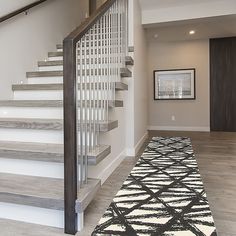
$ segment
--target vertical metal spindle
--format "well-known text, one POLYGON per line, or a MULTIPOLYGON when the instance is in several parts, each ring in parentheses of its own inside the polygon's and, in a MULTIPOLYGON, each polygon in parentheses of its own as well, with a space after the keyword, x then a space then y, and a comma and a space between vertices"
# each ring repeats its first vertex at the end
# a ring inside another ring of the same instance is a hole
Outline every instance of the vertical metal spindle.
POLYGON ((98 29, 97 40, 97 45, 98 61, 98 70, 99 86, 99 101, 100 105, 99 114, 99 122, 103 121, 102 120, 102 71, 102 41, 101 35, 102 29, 102 19, 100 19, 98 25, 97 24, 98 29))
POLYGON ((91 41, 92 47, 91 54, 92 62, 91 60, 92 73, 91 77, 92 91, 93 109, 92 120, 92 128, 93 148, 95 148, 97 144, 96 141, 96 126, 95 119, 97 108, 97 104, 95 98, 95 82, 96 84, 95 75, 95 41, 96 31, 95 33, 96 28, 96 24, 95 24, 92 29, 91 41))
POLYGON ((87 88, 89 87, 87 87, 89 84, 89 80, 87 72, 87 40, 88 34, 86 34, 84 38, 84 66, 83 70, 84 78, 84 99, 85 115, 84 119, 85 131, 85 149, 83 166, 84 170, 84 184, 88 183, 87 182, 87 160, 89 145, 89 135, 88 128, 89 123, 88 119, 89 111, 88 107, 89 100, 88 96, 89 92, 87 88))
POLYGON ((105 84, 106 98, 106 103, 105 116, 105 120, 108 121, 109 103, 109 81, 110 69, 109 52, 109 19, 109 15, 110 14, 106 13, 105 18, 105 37, 106 35, 105 42, 105 52, 106 58, 105 62, 106 66, 105 71, 106 69, 106 74, 105 78, 106 78, 105 84))
POLYGON ((112 19, 113 23, 112 25, 113 31, 113 37, 112 35, 113 41, 112 39, 113 45, 113 102, 115 99, 115 90, 116 74, 116 2, 113 6, 113 15, 112 19))
POLYGON ((102 45, 101 46, 101 70, 102 86, 102 97, 101 95, 102 99, 102 121, 104 122, 105 120, 104 113, 105 115, 104 111, 105 107, 104 90, 105 89, 104 82, 104 45, 105 47, 104 43, 105 39, 104 30, 104 17, 102 17, 101 20, 102 24, 101 22, 101 37, 100 41, 102 45))
POLYGON ((119 53, 119 68, 123 67, 122 66, 122 58, 121 53, 122 49, 121 34, 121 14, 120 16, 121 10, 121 1, 118 1, 118 10, 117 14, 118 20, 118 37, 119 53))
MULTIPOLYGON (((81 39, 79 43, 79 50, 80 56, 79 61, 80 61, 79 65, 77 62, 77 66, 80 65, 78 69, 77 70, 79 69, 79 78, 77 77, 79 80, 79 89, 80 87, 79 96, 79 100, 80 108, 79 106, 80 112, 80 126, 79 130, 80 136, 80 152, 79 171, 79 182, 80 188, 83 184, 83 169, 84 151, 84 143, 83 139, 84 133, 84 121, 83 123, 84 118, 84 114, 83 99, 83 72, 82 74, 83 66, 83 49, 82 51, 83 45, 83 39, 81 39)), ((77 49, 77 54, 78 52, 78 47, 77 49)), ((78 61, 78 57, 77 55, 77 59, 78 61)))
POLYGON ((111 8, 111 13, 110 11, 111 19, 110 25, 111 29, 111 37, 110 41, 111 45, 110 44, 111 50, 111 101, 112 101, 116 100, 114 99, 115 97, 114 98, 115 92, 114 94, 115 90, 114 91, 115 87, 115 66, 114 68, 115 60, 115 52, 114 43, 115 45, 114 38, 114 32, 115 34, 114 27, 114 10, 115 6, 113 3, 113 6, 111 8))
POLYGON ((122 42, 123 40, 123 63, 125 67, 125 63, 126 49, 125 51, 126 44, 125 40, 126 36, 126 29, 125 25, 126 26, 125 11, 125 0, 122 0, 122 12, 123 24, 122 28, 123 32, 122 36, 123 38, 122 42))
POLYGON ((99 21, 95 26, 96 30, 96 34, 95 41, 96 44, 95 49, 95 54, 96 70, 95 74, 96 78, 95 77, 96 83, 96 101, 97 105, 96 118, 96 135, 97 143, 99 142, 98 137, 99 137, 98 132, 98 128, 97 128, 99 124, 100 118, 100 105, 99 100, 100 102, 100 93, 99 95, 100 87, 99 70, 99 41, 98 37, 99 33, 99 21))
POLYGON ((90 152, 92 149, 92 140, 93 142, 92 135, 92 86, 92 76, 91 71, 92 71, 91 54, 91 50, 92 46, 91 42, 91 38, 92 34, 90 29, 89 31, 88 36, 89 37, 88 42, 88 54, 87 56, 88 64, 86 73, 88 74, 89 92, 89 131, 88 138, 89 148, 88 152, 90 152))
MULTIPOLYGON (((111 77, 112 76, 111 69, 112 69, 111 64, 111 8, 108 12, 108 23, 107 27, 108 31, 108 43, 107 47, 108 51, 108 104, 109 106, 109 102, 111 102, 112 106, 113 104, 111 93, 111 80, 112 82, 111 77)), ((107 114, 107 119, 108 121, 109 111, 109 107, 108 107, 107 114)))
POLYGON ((129 37, 128 39, 129 31, 129 25, 128 21, 129 15, 128 16, 129 7, 129 1, 127 0, 125 0, 125 7, 126 15, 125 13, 126 21, 126 31, 125 29, 126 35, 126 56, 128 55, 128 51, 129 37))

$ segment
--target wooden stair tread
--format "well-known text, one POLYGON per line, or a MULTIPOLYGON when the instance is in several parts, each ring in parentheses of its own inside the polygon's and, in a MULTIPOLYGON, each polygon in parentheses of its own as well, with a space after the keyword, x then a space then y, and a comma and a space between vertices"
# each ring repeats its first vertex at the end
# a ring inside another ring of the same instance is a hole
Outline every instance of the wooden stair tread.
MULTIPOLYGON (((48 130, 62 130, 63 128, 63 120, 61 119, 45 119, 25 118, 0 118, 0 128, 6 128, 25 129, 29 129, 48 130)), ((118 127, 118 121, 116 120, 114 121, 103 122, 99 123, 99 131, 102 132, 107 132, 113 129, 118 127)))
POLYGON ((121 71, 121 77, 132 77, 132 72, 127 68, 121 68, 120 73, 121 71))
MULTIPOLYGON (((63 101, 61 100, 0 100, 0 107, 62 107, 63 105, 63 101)), ((123 107, 123 101, 119 100, 115 100, 113 103, 113 101, 109 101, 109 107, 123 107)), ((101 104, 101 100, 98 101, 98 106, 101 107, 102 103, 101 104)), ((91 104, 93 108, 94 105, 93 100, 91 104)), ((78 106, 80 106, 80 102, 78 102, 78 106)), ((88 107, 89 105, 89 100, 88 102, 88 107)), ((97 101, 95 104, 96 104, 97 107, 97 101)))
MULTIPOLYGON (((61 83, 56 83, 54 84, 16 84, 12 85, 12 89, 13 91, 28 90, 63 90, 63 84, 61 83)), ((128 90, 128 85, 124 83, 120 82, 115 82, 115 88, 117 91, 120 90, 128 90)))
MULTIPOLYGON (((63 66, 63 60, 57 60, 55 61, 39 61, 38 64, 39 67, 52 66, 63 66)), ((48 57, 63 57, 63 52, 49 52, 48 55, 48 57)), ((134 61, 132 57, 130 56, 126 56, 125 59, 125 64, 128 65, 134 65, 134 61)))
MULTIPOLYGON (((57 210, 64 210, 64 180, 60 179, 41 177, 37 177, 20 175, 0 173, 0 202, 31 206, 57 210)), ((78 191, 78 198, 76 204, 76 208, 79 212, 80 209, 85 209, 95 195, 97 191, 101 185, 101 181, 97 179, 89 179, 88 184, 83 186, 83 188, 78 191)))
MULTIPOLYGON (((12 159, 29 160, 38 161, 51 162, 64 163, 64 144, 50 144, 40 143, 18 142, 14 142, 0 141, 0 157, 8 158, 12 159)), ((92 151, 88 153, 88 165, 95 165, 102 161, 105 157, 109 155, 111 151, 111 147, 107 145, 100 145, 95 147, 92 151)))
MULTIPOLYGON (((62 44, 58 44, 57 43, 56 48, 59 50, 63 49, 63 45, 62 44)), ((129 52, 134 52, 134 47, 133 46, 129 46, 128 49, 129 52)))
MULTIPOLYGON (((36 71, 32 72, 27 72, 26 75, 27 78, 44 77, 62 77, 63 75, 63 71, 36 71)), ((120 76, 123 77, 132 77, 132 72, 127 68, 121 68, 120 71, 120 76)))

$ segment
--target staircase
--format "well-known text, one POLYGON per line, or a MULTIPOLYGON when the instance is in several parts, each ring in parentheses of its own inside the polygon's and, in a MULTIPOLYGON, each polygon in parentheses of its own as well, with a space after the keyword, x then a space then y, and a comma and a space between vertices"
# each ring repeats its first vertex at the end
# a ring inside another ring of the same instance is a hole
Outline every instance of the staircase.
MULTIPOLYGON (((38 62, 38 71, 26 72, 27 84, 12 84, 14 96, 12 100, 0 101, 0 218, 4 218, 63 228, 65 223, 64 212, 65 203, 64 160, 64 140, 63 91, 63 45, 56 45, 56 52, 49 52, 47 60, 38 62)), ((91 94, 80 97, 77 104, 79 113, 84 109, 85 115, 90 121, 83 123, 79 119, 78 131, 79 141, 83 148, 79 144, 78 148, 80 155, 77 160, 80 172, 85 171, 78 183, 77 198, 75 204, 75 211, 78 216, 77 223, 80 230, 83 226, 83 212, 95 196, 101 185, 101 180, 88 178, 89 166, 96 166, 111 153, 111 145, 100 145, 98 134, 108 132, 118 127, 118 120, 110 120, 109 115, 116 107, 120 108, 124 106, 123 101, 116 98, 116 91, 128 91, 128 86, 122 82, 122 78, 133 76, 128 67, 134 64, 133 58, 124 54, 119 54, 114 64, 119 70, 119 77, 107 84, 103 80, 98 81, 94 79, 88 83, 83 83, 79 80, 77 89, 85 94, 94 87, 93 91, 97 93, 96 97, 91 98, 91 94), (114 89, 115 94, 109 93, 105 97, 101 95, 110 85, 110 92, 114 89), (124 62, 123 67, 118 62, 121 58, 124 62), (106 117, 102 119, 103 112, 107 114, 108 120, 106 117), (90 136, 86 136, 86 140, 81 140, 85 134, 90 136), (85 100, 84 96, 88 96, 89 98, 85 100), (95 108, 98 113, 95 116, 95 108)), ((85 70, 95 69, 95 65, 86 62, 85 53, 93 43, 88 36, 87 42, 81 43, 77 60, 79 73, 87 73, 85 70)), ((109 9, 109 15, 117 14, 118 5, 117 1, 109 1, 99 10, 109 9)), ((103 78, 113 77, 112 68, 109 75, 103 78)), ((80 79, 85 75, 79 74, 80 79)))

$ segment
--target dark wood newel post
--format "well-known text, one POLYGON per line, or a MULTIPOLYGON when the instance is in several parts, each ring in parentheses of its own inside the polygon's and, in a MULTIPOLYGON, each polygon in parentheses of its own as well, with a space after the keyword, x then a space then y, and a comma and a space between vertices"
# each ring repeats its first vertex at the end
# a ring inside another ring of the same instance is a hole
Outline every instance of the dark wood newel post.
POLYGON ((89 15, 90 15, 96 11, 97 7, 97 0, 89 0, 89 15))
POLYGON ((63 77, 64 81, 64 131, 64 193, 65 201, 64 205, 65 225, 65 233, 70 234, 74 234, 78 231, 77 218, 76 208, 75 208, 77 197, 77 130, 77 84, 76 67, 77 69, 76 60, 76 46, 73 39, 69 38, 66 38, 63 43, 64 59, 63 65, 64 67, 64 73, 63 77))

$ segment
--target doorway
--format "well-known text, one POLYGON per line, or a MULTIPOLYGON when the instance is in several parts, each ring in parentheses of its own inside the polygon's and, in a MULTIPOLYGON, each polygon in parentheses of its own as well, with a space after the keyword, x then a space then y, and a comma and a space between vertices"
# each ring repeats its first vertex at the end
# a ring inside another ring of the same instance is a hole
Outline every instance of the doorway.
POLYGON ((236 37, 231 37, 229 38, 219 38, 210 40, 210 121, 211 131, 224 131, 231 132, 236 131, 236 37))

